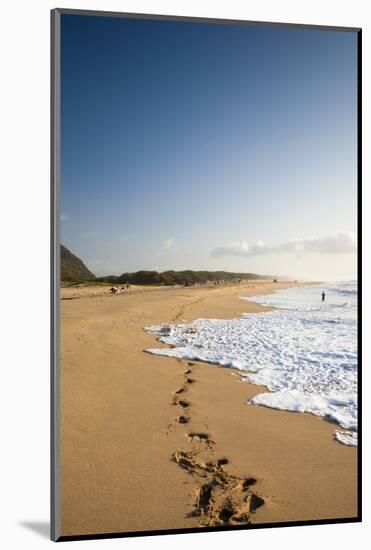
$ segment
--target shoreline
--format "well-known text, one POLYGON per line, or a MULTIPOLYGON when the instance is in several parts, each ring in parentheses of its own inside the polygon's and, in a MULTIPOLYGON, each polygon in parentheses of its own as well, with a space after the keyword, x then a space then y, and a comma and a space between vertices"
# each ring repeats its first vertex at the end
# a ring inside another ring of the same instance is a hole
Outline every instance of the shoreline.
MULTIPOLYGON (((218 367, 234 369, 241 382, 264 387, 264 391, 258 393, 253 400, 246 404, 265 407, 275 410, 281 410, 289 412, 305 412, 322 418, 336 425, 333 437, 340 443, 346 445, 357 446, 358 432, 356 427, 352 428, 349 424, 345 425, 329 412, 325 410, 319 411, 315 408, 311 410, 300 404, 293 407, 290 402, 286 405, 265 399, 258 400, 265 394, 275 394, 285 391, 286 387, 271 390, 269 386, 270 380, 264 381, 254 381, 251 377, 256 371, 241 365, 240 359, 232 360, 236 348, 229 349, 226 354, 217 349, 215 357, 214 352, 208 353, 208 346, 209 338, 213 339, 213 333, 204 336, 201 342, 194 333, 198 333, 200 323, 211 323, 211 327, 215 321, 233 321, 244 320, 246 312, 238 317, 215 319, 204 318, 200 319, 195 319, 179 324, 164 323, 157 326, 150 326, 145 328, 146 332, 153 335, 158 345, 144 350, 145 352, 153 355, 211 364, 218 367)), ((285 305, 277 306, 259 300, 259 296, 266 294, 263 290, 255 296, 239 296, 242 300, 262 305, 265 313, 272 312, 290 313, 292 308, 286 309, 285 305)), ((313 283, 290 285, 290 288, 303 288, 322 283, 313 283)), ((249 362, 260 361, 259 353, 257 357, 249 358, 249 362)), ((269 296, 280 290, 274 288, 269 291, 269 296)), ((228 334, 234 341, 237 337, 228 331, 228 334)), ((290 361, 286 362, 286 368, 290 368, 290 361)), ((308 365, 304 372, 308 375, 308 365)), ((254 340, 249 346, 255 346, 254 340)))
POLYGON ((162 298, 162 290, 117 296, 92 297, 88 300, 67 300, 62 303, 61 417, 62 421, 62 534, 190 528, 204 525, 260 523, 356 517, 357 513, 357 450, 332 440, 333 425, 308 413, 295 413, 245 405, 248 399, 266 388, 239 381, 235 369, 217 368, 212 364, 150 355, 142 351, 153 344, 154 337, 143 330, 144 326, 163 323, 167 319, 175 323, 202 317, 231 318, 245 312, 267 311, 266 307, 238 299, 241 293, 258 294, 299 284, 257 282, 219 288, 180 288, 162 298))
POLYGON ((184 290, 194 292, 205 290, 210 292, 215 291, 222 291, 228 289, 234 289, 243 288, 248 291, 253 288, 257 288, 257 293, 262 294, 269 293, 280 288, 292 287, 296 287, 314 284, 320 284, 320 282, 314 282, 310 281, 306 282, 293 281, 279 282, 274 283, 273 280, 251 280, 241 283, 228 283, 222 286, 211 284, 197 284, 193 286, 177 285, 130 285, 129 290, 123 290, 117 295, 112 295, 110 291, 112 284, 103 284, 97 285, 84 283, 68 286, 60 286, 60 300, 83 299, 101 297, 106 297, 110 296, 114 298, 136 294, 166 292, 175 292, 180 290, 184 290), (270 291, 264 289, 264 285, 269 285, 270 291))

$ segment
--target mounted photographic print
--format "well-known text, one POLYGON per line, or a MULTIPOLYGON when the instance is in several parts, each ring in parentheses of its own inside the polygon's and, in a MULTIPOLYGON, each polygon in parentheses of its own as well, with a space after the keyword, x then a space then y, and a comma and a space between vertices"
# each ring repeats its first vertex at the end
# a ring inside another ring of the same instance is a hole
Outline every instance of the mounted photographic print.
POLYGON ((52 539, 61 540, 361 521, 358 441, 360 377, 358 280, 361 259, 357 251, 360 195, 360 29, 97 12, 57 9, 52 14, 52 539))

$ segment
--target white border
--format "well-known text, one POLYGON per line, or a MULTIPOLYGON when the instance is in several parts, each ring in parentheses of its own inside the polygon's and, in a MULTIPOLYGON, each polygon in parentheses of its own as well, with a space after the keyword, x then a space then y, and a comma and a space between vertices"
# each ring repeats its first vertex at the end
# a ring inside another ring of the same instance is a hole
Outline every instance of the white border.
MULTIPOLYGON (((363 27, 363 96, 364 152, 363 157, 364 205, 370 204, 370 172, 367 152, 369 148, 370 108, 366 98, 371 98, 370 79, 370 46, 368 5, 366 1, 249 0, 244 2, 229 0, 146 1, 94 0, 60 2, 19 0, 2 5, 0 41, 2 160, 0 164, 1 203, 1 307, 2 340, 0 361, 2 396, 0 400, 2 425, 0 537, 5 548, 37 548, 54 543, 23 524, 30 522, 47 523, 49 516, 49 182, 49 49, 50 9, 57 7, 180 15, 359 27, 363 27)), ((365 503, 363 524, 296 527, 243 532, 181 535, 161 537, 81 542, 69 542, 69 547, 76 545, 123 545, 127 548, 169 549, 173 547, 188 549, 190 545, 212 545, 218 548, 233 544, 236 548, 251 545, 276 549, 325 547, 330 544, 340 549, 362 544, 362 538, 370 537, 369 506, 367 498, 370 476, 365 467, 364 476, 365 503)), ((366 389, 371 387, 367 361, 369 346, 366 335, 370 314, 365 310, 364 328, 365 338, 363 383, 364 393, 364 464, 370 464, 367 436, 371 409, 367 404, 366 389)), ((364 304, 370 303, 367 282, 370 278, 369 259, 364 249, 364 304)), ((364 207, 364 243, 371 228, 364 207)))

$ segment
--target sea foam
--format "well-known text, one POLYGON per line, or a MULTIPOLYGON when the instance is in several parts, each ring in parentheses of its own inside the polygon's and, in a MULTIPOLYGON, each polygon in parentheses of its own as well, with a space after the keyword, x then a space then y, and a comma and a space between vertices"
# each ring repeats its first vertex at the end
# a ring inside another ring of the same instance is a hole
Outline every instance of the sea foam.
POLYGON ((341 443, 348 445, 357 445, 357 285, 353 282, 319 285, 314 285, 277 291, 273 294, 241 298, 276 308, 270 311, 256 314, 245 314, 240 318, 223 320, 217 319, 199 319, 189 324, 167 325, 147 327, 147 331, 159 336, 161 342, 176 347, 148 349, 150 353, 172 357, 202 361, 239 369, 243 381, 266 386, 270 392, 259 393, 250 400, 249 404, 297 412, 308 412, 330 419, 347 431, 336 431, 333 436, 341 443), (326 294, 326 302, 321 301, 322 289, 326 294))

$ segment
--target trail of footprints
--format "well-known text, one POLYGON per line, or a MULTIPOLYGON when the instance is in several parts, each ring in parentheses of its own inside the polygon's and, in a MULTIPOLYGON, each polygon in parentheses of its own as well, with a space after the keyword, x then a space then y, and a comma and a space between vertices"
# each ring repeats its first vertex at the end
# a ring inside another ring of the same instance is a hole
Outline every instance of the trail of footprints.
MULTIPOLYGON (((193 449, 187 451, 178 451, 173 454, 172 461, 191 475, 195 484, 195 497, 193 509, 188 516, 199 517, 202 526, 234 525, 249 524, 251 520, 251 514, 258 508, 264 504, 264 500, 250 489, 257 481, 251 477, 242 478, 234 475, 224 468, 230 463, 227 458, 220 458, 216 460, 202 460, 202 454, 206 451, 214 453, 215 442, 207 432, 197 432, 189 431, 187 437, 193 449)), ((180 408, 181 413, 176 420, 178 424, 188 424, 191 420, 191 404, 186 397, 190 387, 195 381, 192 375, 194 363, 188 362, 188 368, 184 374, 184 384, 175 392, 172 404, 180 408)))

